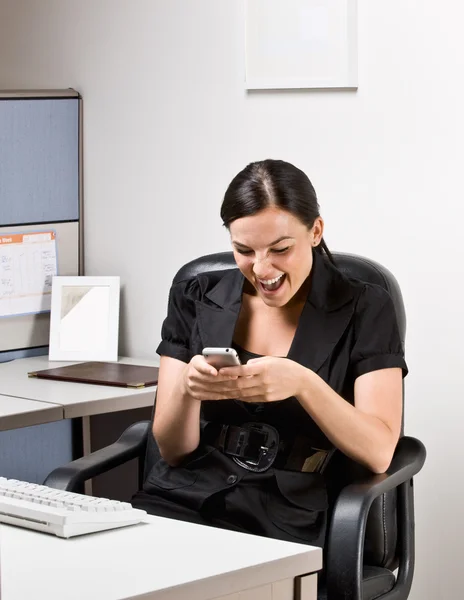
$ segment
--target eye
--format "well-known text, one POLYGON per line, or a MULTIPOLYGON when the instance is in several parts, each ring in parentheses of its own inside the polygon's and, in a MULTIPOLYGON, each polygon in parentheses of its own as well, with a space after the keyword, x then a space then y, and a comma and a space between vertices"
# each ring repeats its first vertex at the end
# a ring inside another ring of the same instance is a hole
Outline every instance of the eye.
POLYGON ((279 254, 282 254, 286 252, 290 249, 290 247, 286 247, 284 248, 276 249, 272 249, 271 252, 279 254))
POLYGON ((254 252, 251 250, 244 250, 236 248, 236 251, 241 254, 244 255, 250 255, 254 252))

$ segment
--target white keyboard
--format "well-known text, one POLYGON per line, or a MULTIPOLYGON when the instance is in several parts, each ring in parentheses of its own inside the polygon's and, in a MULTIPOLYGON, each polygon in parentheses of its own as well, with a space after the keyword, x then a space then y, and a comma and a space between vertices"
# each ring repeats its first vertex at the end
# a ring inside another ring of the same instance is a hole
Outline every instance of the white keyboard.
POLYGON ((0 522, 53 534, 64 538, 121 527, 138 523, 148 514, 144 510, 135 509, 128 503, 62 491, 49 487, 17 480, 0 477, 0 522))

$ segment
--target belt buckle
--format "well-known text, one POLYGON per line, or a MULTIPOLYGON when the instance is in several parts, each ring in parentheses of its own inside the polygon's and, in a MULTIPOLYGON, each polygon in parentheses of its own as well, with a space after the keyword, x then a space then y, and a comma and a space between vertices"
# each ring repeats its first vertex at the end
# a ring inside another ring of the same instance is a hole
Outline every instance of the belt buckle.
POLYGON ((267 424, 251 422, 243 424, 242 428, 252 431, 265 434, 265 442, 258 448, 258 457, 248 458, 238 458, 236 455, 231 457, 237 464, 250 471, 255 472, 263 472, 269 469, 275 461, 279 446, 279 433, 275 428, 267 424))

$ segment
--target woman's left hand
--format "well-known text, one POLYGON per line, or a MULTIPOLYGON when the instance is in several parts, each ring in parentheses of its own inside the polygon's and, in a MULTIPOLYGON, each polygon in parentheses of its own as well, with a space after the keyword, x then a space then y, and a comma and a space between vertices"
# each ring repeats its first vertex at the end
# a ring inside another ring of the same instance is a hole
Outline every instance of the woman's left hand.
POLYGON ((221 368, 219 372, 223 375, 237 376, 237 380, 232 380, 231 384, 235 389, 235 398, 247 402, 272 402, 282 400, 292 396, 298 396, 302 387, 304 375, 307 370, 301 365, 289 359, 267 356, 249 360, 246 365, 221 368))

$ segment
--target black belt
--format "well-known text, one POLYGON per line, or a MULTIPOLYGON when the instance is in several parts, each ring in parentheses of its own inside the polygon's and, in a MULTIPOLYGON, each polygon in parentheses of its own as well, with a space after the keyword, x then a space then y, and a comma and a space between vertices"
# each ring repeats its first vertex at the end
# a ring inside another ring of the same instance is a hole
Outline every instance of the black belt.
POLYGON ((264 472, 272 466, 288 470, 323 473, 335 449, 314 448, 309 439, 302 436, 295 436, 291 442, 286 442, 280 438, 279 433, 274 427, 265 423, 251 422, 240 425, 222 425, 214 423, 207 423, 205 430, 205 441, 229 456, 238 464, 249 471, 258 472, 264 472))

